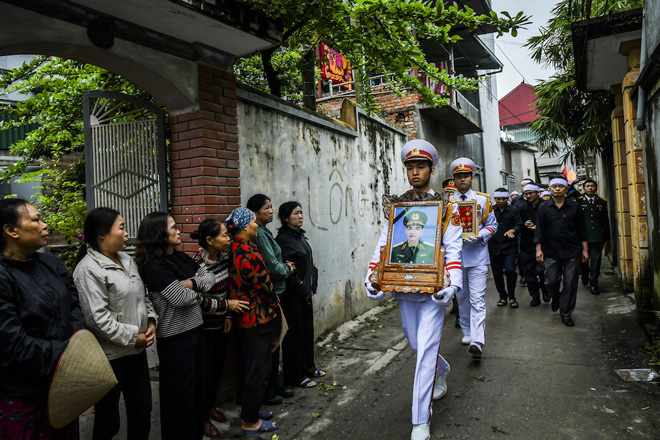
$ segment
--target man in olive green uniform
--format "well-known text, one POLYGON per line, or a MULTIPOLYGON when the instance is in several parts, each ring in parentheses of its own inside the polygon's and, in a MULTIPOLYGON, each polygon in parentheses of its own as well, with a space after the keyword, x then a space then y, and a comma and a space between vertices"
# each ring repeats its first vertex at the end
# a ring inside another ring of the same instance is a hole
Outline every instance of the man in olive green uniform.
POLYGON ((582 263, 582 281, 583 285, 590 284, 590 289, 592 294, 596 295, 600 293, 598 286, 598 279, 601 264, 603 248, 609 242, 610 236, 610 226, 608 212, 607 201, 596 194, 597 190, 597 183, 593 180, 587 180, 584 184, 584 195, 578 198, 578 202, 581 206, 584 213, 585 224, 586 228, 589 254, 589 263, 582 263))
POLYGON ((402 221, 406 229, 407 241, 393 246, 390 261, 393 263, 416 264, 434 264, 434 256, 435 246, 431 243, 420 241, 427 219, 426 214, 421 211, 415 210, 407 213, 402 221))

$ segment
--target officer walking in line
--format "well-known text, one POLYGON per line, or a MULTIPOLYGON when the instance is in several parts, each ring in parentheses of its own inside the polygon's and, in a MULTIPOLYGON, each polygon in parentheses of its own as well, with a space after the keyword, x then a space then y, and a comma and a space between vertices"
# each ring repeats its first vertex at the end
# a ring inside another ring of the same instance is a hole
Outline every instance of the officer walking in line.
POLYGON ((395 244, 392 249, 391 256, 391 263, 422 264, 434 264, 434 259, 435 245, 431 243, 421 241, 422 236, 427 219, 427 215, 423 212, 418 210, 407 212, 403 220, 407 239, 406 242, 395 244))
MULTIPOLYGON (((416 355, 416 367, 413 388, 411 440, 430 440, 430 420, 432 412, 432 401, 440 398, 446 394, 447 388, 446 377, 451 367, 439 353, 446 306, 462 285, 463 279, 461 264, 462 228, 453 219, 459 215, 455 204, 449 204, 445 216, 442 221, 442 244, 445 248, 444 267, 450 278, 450 285, 434 295, 427 294, 395 292, 393 297, 398 300, 401 316, 403 331, 416 355)), ((401 159, 405 166, 408 180, 413 188, 435 194, 430 187, 430 177, 434 173, 438 160, 438 155, 434 146, 427 141, 416 139, 405 144, 402 150, 401 159)), ((369 277, 380 260, 381 249, 387 242, 389 225, 385 224, 369 266, 365 283, 369 298, 374 299, 382 299, 385 294, 372 284, 369 277)))
POLYGON ((475 360, 481 359, 483 348, 485 344, 485 329, 486 309, 484 296, 486 286, 489 260, 487 242, 495 233, 498 227, 493 211, 489 195, 473 191, 471 185, 477 167, 470 158, 461 157, 453 161, 450 166, 450 171, 454 177, 454 182, 457 189, 453 200, 458 201, 477 200, 477 210, 478 236, 464 238, 462 254, 463 262, 463 286, 457 295, 459 305, 460 323, 464 335, 461 342, 465 345, 469 344, 469 351, 475 360))
POLYGON ((578 202, 581 206, 584 214, 589 254, 589 263, 582 263, 582 284, 585 285, 589 284, 591 293, 595 295, 601 294, 598 285, 598 279, 600 271, 603 249, 608 244, 610 237, 610 226, 608 212, 607 201, 597 195, 597 182, 590 179, 583 184, 584 195, 578 198, 578 202))
MULTIPOLYGON (((455 320, 454 325, 456 328, 460 328, 460 319, 458 301, 455 295, 452 299, 452 307, 449 313, 455 315, 455 320)), ((453 194, 457 189, 454 182, 453 177, 451 177, 444 180, 442 184, 444 191, 449 194, 450 200, 453 196, 453 194)))
POLYGON ((546 274, 546 284, 552 297, 551 308, 553 312, 559 309, 562 321, 566 326, 575 326, 571 316, 575 308, 580 266, 580 261, 584 263, 588 261, 589 257, 583 211, 575 200, 566 198, 566 193, 569 185, 566 179, 561 177, 550 180, 550 190, 553 198, 542 204, 538 209, 537 221, 534 240, 536 244, 536 257, 538 262, 545 262, 546 274), (561 293, 559 289, 563 277, 563 284, 561 293))
POLYGON ((536 260, 536 247, 534 241, 534 236, 536 228, 538 209, 542 202, 539 193, 540 188, 535 184, 530 184, 525 187, 526 203, 521 213, 522 220, 524 225, 520 238, 520 251, 519 260, 521 263, 523 273, 527 280, 527 288, 532 299, 529 306, 535 307, 541 305, 540 295, 540 291, 544 302, 550 302, 550 296, 545 284, 544 265, 536 260))
POLYGON ((494 197, 496 205, 494 211, 498 226, 497 231, 488 242, 491 267, 495 283, 500 299, 496 306, 506 306, 508 298, 510 308, 518 308, 518 303, 515 294, 517 277, 516 268, 516 258, 518 254, 518 237, 523 227, 519 209, 514 206, 508 204, 509 194, 505 188, 497 188, 494 193, 494 197), (506 274, 506 285, 504 280, 506 274))

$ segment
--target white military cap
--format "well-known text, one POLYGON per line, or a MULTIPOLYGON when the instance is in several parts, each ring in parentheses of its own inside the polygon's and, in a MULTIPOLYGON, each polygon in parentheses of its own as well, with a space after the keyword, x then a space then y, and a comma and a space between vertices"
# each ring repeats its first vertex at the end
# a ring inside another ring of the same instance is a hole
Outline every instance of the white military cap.
POLYGON ((451 174, 453 175, 457 173, 466 172, 471 172, 474 177, 476 170, 476 166, 474 162, 470 159, 465 157, 460 157, 452 162, 449 168, 451 174))
POLYGON ((415 139, 406 143, 403 147, 401 153, 401 159, 404 164, 409 161, 414 160, 427 160, 431 161, 434 168, 437 165, 439 158, 436 148, 432 144, 427 141, 419 139, 415 139))

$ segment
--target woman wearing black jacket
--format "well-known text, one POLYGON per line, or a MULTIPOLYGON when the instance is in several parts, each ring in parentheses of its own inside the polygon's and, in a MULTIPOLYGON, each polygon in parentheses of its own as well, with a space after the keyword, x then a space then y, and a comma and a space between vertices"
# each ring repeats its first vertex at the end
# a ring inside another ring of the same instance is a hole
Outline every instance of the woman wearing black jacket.
POLYGON ((35 439, 59 439, 72 440, 78 438, 78 419, 58 431, 50 426, 47 415, 47 401, 51 378, 56 368, 59 359, 74 332, 84 327, 76 289, 72 277, 62 262, 52 255, 36 251, 47 244, 48 232, 39 212, 34 206, 21 199, 5 199, 0 201, 0 306, 0 438, 4 440, 35 439))
POLYGON ((326 373, 316 368, 314 360, 314 329, 312 297, 317 291, 318 273, 313 263, 312 250, 305 236, 305 232, 302 228, 303 222, 303 213, 300 204, 294 201, 290 201, 280 205, 278 215, 282 224, 276 240, 281 248, 283 261, 292 261, 297 269, 286 280, 286 288, 281 297, 281 304, 289 329, 282 343, 283 380, 284 385, 308 388, 317 385, 313 378, 324 376, 326 373))

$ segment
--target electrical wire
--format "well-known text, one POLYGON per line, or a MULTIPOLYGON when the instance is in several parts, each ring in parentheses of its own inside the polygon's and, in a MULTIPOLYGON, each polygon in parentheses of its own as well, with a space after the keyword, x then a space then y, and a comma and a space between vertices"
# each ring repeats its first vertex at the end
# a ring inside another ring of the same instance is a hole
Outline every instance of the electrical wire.
POLYGON ((514 68, 520 75, 525 83, 529 83, 526 79, 525 77, 515 65, 512 61, 504 51, 498 43, 496 40, 494 43, 500 50, 505 57, 511 64, 514 68))

